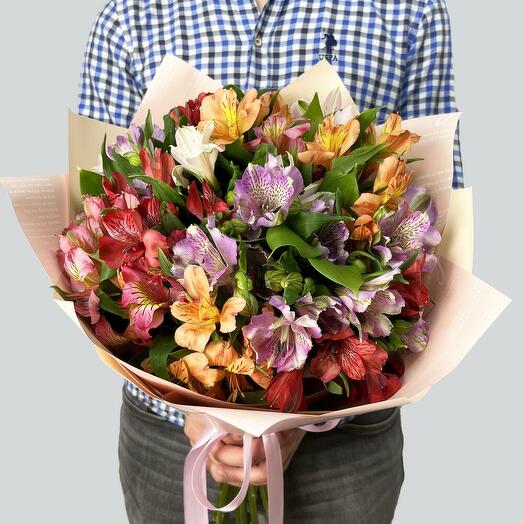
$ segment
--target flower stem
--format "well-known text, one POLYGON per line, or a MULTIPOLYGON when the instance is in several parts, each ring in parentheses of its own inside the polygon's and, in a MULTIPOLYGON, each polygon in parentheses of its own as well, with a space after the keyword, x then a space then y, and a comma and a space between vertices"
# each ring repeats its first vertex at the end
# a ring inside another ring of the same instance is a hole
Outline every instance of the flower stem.
POLYGON ((251 486, 248 488, 248 492, 247 496, 249 505, 250 520, 251 524, 258 524, 258 490, 255 486, 251 486))
MULTIPOLYGON (((221 507, 225 505, 229 502, 230 496, 231 486, 228 484, 222 483, 224 484, 220 484, 218 488, 217 503, 216 502, 217 507, 221 507)), ((215 524, 224 524, 225 520, 226 520, 227 514, 219 511, 215 511, 215 524)))
POLYGON ((259 486, 259 491, 263 507, 264 507, 265 514, 268 515, 268 498, 267 487, 265 486, 259 486))

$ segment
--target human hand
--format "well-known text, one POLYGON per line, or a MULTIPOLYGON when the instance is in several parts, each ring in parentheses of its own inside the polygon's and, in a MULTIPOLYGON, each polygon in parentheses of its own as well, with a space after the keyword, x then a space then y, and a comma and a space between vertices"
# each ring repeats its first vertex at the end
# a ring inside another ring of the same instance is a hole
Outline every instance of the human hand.
MULTIPOLYGON (((214 446, 209 456, 207 466, 211 475, 217 483, 225 483, 239 487, 243 479, 243 436, 229 434, 214 446)), ((257 438, 253 440, 252 453, 252 466, 249 479, 250 485, 267 485, 267 473, 265 453, 262 438, 257 438)), ((280 446, 284 471, 288 466, 305 434, 302 429, 294 429, 277 433, 280 446)), ((193 444, 199 437, 205 423, 204 419, 191 415, 187 415, 185 425, 185 434, 193 444)))

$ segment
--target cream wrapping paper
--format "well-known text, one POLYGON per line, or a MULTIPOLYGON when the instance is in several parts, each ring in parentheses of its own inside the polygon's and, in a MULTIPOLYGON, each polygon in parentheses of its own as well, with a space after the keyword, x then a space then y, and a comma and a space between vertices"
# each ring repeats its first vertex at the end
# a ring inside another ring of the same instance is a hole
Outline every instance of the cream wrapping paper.
MULTIPOLYGON (((92 341, 101 360, 115 371, 153 396, 170 404, 183 412, 207 415, 223 428, 234 433, 247 433, 255 437, 272 432, 412 403, 426 394, 430 387, 450 372, 463 358, 509 303, 509 299, 471 274, 473 251, 472 195, 470 189, 451 191, 453 168, 453 141, 459 113, 406 120, 404 127, 423 136, 421 142, 414 146, 410 156, 425 159, 414 164, 416 184, 428 187, 436 202, 438 213, 437 227, 443 232, 439 265, 431 276, 430 289, 436 305, 429 313, 430 327, 429 345, 423 353, 408 355, 402 388, 391 398, 385 401, 336 411, 289 414, 263 408, 229 404, 202 396, 120 361, 98 342, 87 324, 75 315, 73 303, 55 297, 55 301, 73 321, 92 341)), ((88 168, 97 165, 100 146, 105 134, 109 141, 127 130, 71 114, 69 118, 70 130, 70 176, 15 177, 0 179, 10 197, 22 229, 53 283, 61 284, 62 276, 56 260, 57 237, 79 205, 77 166, 88 168)), ((154 122, 162 124, 162 115, 203 91, 215 90, 219 84, 176 57, 166 57, 150 87, 134 119, 139 124, 144 122, 148 109, 152 112, 154 122)), ((300 99, 310 99, 317 91, 322 101, 334 89, 339 89, 344 104, 353 104, 352 99, 336 73, 324 60, 282 90, 286 102, 290 104, 300 99)))

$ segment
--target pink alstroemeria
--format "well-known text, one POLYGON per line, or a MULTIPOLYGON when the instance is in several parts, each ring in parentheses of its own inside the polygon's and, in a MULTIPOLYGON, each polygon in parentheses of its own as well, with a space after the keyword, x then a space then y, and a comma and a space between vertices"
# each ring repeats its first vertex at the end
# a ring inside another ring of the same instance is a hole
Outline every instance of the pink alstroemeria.
POLYGON ((69 277, 72 291, 68 298, 75 301, 75 310, 77 314, 83 317, 90 318, 92 324, 96 323, 99 319, 99 299, 96 293, 99 283, 99 274, 94 262, 81 248, 72 248, 64 254, 64 270, 69 277))
POLYGON ((128 308, 130 320, 129 330, 142 342, 146 343, 151 339, 150 330, 159 326, 163 321, 165 313, 169 310, 170 305, 174 302, 179 294, 179 290, 173 287, 167 287, 160 280, 155 279, 148 282, 135 281, 127 282, 124 286, 122 291, 121 306, 128 308))
POLYGON ((115 350, 123 349, 128 344, 129 340, 126 336, 115 332, 107 319, 102 314, 97 322, 94 326, 95 334, 100 342, 110 349, 115 350))

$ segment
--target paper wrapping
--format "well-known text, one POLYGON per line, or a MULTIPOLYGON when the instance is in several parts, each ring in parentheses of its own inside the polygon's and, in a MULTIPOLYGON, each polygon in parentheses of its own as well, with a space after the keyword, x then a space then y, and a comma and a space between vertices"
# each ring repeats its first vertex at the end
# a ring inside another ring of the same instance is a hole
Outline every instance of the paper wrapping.
MULTIPOLYGON (((183 412, 208 415, 231 433, 246 433, 255 436, 324 421, 413 403, 424 396, 431 386, 448 374, 463 358, 509 303, 508 298, 471 274, 473 254, 472 190, 450 191, 453 172, 453 141, 459 113, 406 120, 404 127, 421 135, 423 139, 413 147, 411 156, 425 159, 414 164, 415 184, 428 187, 437 203, 438 217, 437 226, 443 233, 439 264, 431 276, 430 291, 436 305, 427 313, 430 323, 429 344, 424 352, 408 355, 401 389, 391 398, 385 401, 330 412, 284 413, 261 407, 248 407, 208 398, 145 372, 120 360, 99 343, 86 322, 76 316, 73 303, 55 298, 56 303, 91 340, 101 360, 116 372, 152 396, 169 404, 183 412)), ((98 164, 98 155, 104 134, 111 138, 126 130, 70 114, 70 175, 0 179, 9 195, 22 229, 53 283, 62 283, 62 276, 56 260, 57 236, 67 224, 79 201, 76 166, 89 168, 98 164)), ((148 109, 152 111, 154 121, 161 124, 163 115, 173 107, 197 96, 201 91, 215 90, 219 84, 177 58, 167 57, 155 77, 134 120, 138 123, 144 122, 148 109)), ((309 98, 317 91, 323 99, 335 88, 339 88, 345 104, 352 100, 337 74, 326 62, 321 62, 282 90, 287 103, 309 98)))

